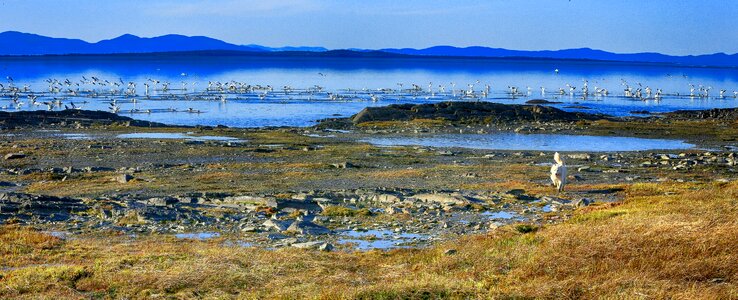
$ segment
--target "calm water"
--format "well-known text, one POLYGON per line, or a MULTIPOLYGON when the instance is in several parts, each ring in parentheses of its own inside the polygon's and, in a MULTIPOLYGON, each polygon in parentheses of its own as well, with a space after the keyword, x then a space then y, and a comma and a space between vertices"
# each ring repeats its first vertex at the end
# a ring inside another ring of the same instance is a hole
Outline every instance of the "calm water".
POLYGON ((198 141, 214 141, 237 142, 242 142, 244 141, 237 138, 221 136, 197 136, 190 133, 164 133, 149 132, 145 133, 136 133, 120 134, 116 137, 124 139, 182 139, 198 141))
POLYGON ((657 149, 663 150, 676 149, 686 149, 695 147, 695 145, 676 140, 635 138, 628 137, 591 136, 579 135, 538 134, 493 133, 489 134, 447 134, 428 136, 382 137, 367 138, 362 141, 381 146, 416 145, 434 147, 453 147, 496 150, 525 150, 548 151, 639 151, 657 149))
POLYGON ((309 126, 320 118, 351 115, 368 106, 381 106, 396 103, 423 103, 461 99, 462 91, 471 90, 482 101, 520 104, 533 98, 564 102, 555 106, 563 109, 615 115, 628 115, 632 111, 666 112, 681 109, 699 109, 738 106, 733 90, 738 91, 738 69, 688 68, 662 65, 531 60, 415 59, 357 58, 287 58, 234 56, 220 57, 216 56, 196 57, 184 55, 152 56, 137 57, 54 57, 0 58, 0 73, 5 90, 0 95, 0 109, 10 111, 47 109, 45 102, 59 101, 54 110, 73 103, 86 109, 108 110, 114 100, 122 115, 129 115, 135 118, 182 125, 223 125, 239 127, 284 126, 309 126), (624 83, 633 88, 663 89, 662 100, 639 100, 623 97, 624 83), (207 91, 209 81, 224 83, 232 81, 266 88, 247 92, 207 91), (607 88, 610 96, 590 96, 584 99, 579 95, 585 79, 591 94, 597 88, 607 88), (708 97, 689 97, 690 85, 712 87, 708 97), (6 89, 12 84, 5 76, 13 77, 12 85, 21 89, 17 101, 23 103, 19 106, 11 100, 14 96, 6 89), (47 79, 58 79, 60 91, 50 92, 47 79), (128 82, 136 82, 135 92, 125 96, 128 82), (516 86, 521 93, 512 98, 507 86, 516 86), (145 97, 144 86, 147 82, 152 85, 149 98, 145 97), (37 105, 30 104, 29 93, 38 96, 37 105), (567 84, 577 87, 573 96, 569 96, 567 84), (480 96, 486 85, 490 85, 490 93, 485 97, 480 96), (567 95, 558 95, 560 87, 567 91, 567 95), (170 84, 166 92, 161 88, 166 81, 170 84), (100 79, 95 85, 91 83, 92 76, 100 79), (723 97, 718 97, 721 89, 726 90, 723 97), (410 91, 414 83, 420 90, 410 91), (155 86, 149 79, 160 81, 155 86), (542 95, 540 87, 548 91, 542 95), (91 81, 82 82, 83 76, 91 81))

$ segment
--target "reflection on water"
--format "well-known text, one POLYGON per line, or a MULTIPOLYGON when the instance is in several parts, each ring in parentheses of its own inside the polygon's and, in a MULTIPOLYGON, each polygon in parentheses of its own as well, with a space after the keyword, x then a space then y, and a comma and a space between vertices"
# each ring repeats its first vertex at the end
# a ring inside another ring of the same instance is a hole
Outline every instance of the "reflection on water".
POLYGON ((175 234, 175 237, 181 239, 190 239, 203 240, 208 239, 215 238, 220 236, 220 233, 214 232, 200 232, 196 233, 185 233, 175 234))
POLYGON ((665 150, 674 149, 686 149, 695 147, 695 145, 676 140, 636 138, 632 137, 597 136, 575 135, 540 134, 491 133, 493 134, 445 134, 429 136, 379 137, 374 137, 361 140, 375 145, 384 146, 415 145, 433 147, 453 147, 495 150, 525 150, 548 151, 589 151, 593 152, 606 151, 639 151, 657 149, 665 150))
POLYGON ((127 139, 182 139, 200 141, 221 141, 238 142, 243 141, 237 138, 222 136, 199 136, 191 135, 191 133, 152 133, 135 133, 121 134, 117 135, 118 138, 127 139))
POLYGON ((514 218, 517 215, 513 212, 509 211, 487 211, 482 213, 482 215, 487 216, 491 219, 502 219, 506 220, 514 218))
MULTIPOLYGON (((115 99, 122 115, 170 124, 191 125, 223 125, 239 127, 280 126, 310 126, 318 119, 340 116, 350 116, 365 107, 402 103, 424 103, 459 99, 463 91, 472 90, 478 95, 489 86, 488 96, 468 100, 521 104, 532 99, 545 99, 562 103, 552 105, 565 110, 628 116, 633 111, 665 112, 680 109, 700 109, 738 106, 738 99, 733 92, 738 90, 738 68, 694 68, 649 64, 563 61, 552 60, 347 58, 303 57, 195 56, 190 54, 169 55, 90 57, 0 57, 0 77, 14 77, 12 84, 22 90, 26 87, 39 97, 34 105, 23 91, 15 101, 23 103, 19 109, 28 110, 48 109, 44 102, 61 101, 55 109, 63 109, 64 105, 96 110, 109 110, 110 103, 115 99), (228 83, 233 81, 253 86, 271 87, 271 92, 262 97, 263 90, 247 93, 226 95, 226 101, 221 101, 221 93, 210 93, 201 97, 197 96, 208 88, 210 82, 228 83), (661 99, 638 100, 622 96, 626 85, 634 89, 663 90, 661 99), (610 92, 608 96, 580 97, 586 79, 590 94, 605 88, 610 92), (689 97, 691 85, 697 90, 710 88, 709 97, 689 97), (47 79, 58 79, 60 90, 52 93, 47 79), (136 93, 125 96, 128 82, 136 83, 136 93), (81 82, 83 76, 90 80, 93 76, 101 80, 96 84, 81 82), (144 97, 144 84, 151 84, 150 99, 144 97), (516 86, 520 92, 512 97, 507 86, 516 86), (171 90, 161 91, 163 83, 168 83, 171 90), (568 84, 576 89, 570 97, 568 84), (303 92, 285 92, 284 87, 303 92), (103 94, 118 89, 117 95, 103 94), (418 91, 408 92, 414 83, 418 91), (319 93, 306 93, 311 88, 319 93), (721 98, 719 90, 726 90, 721 98), (78 90, 75 95, 67 90, 78 90), (565 89, 563 96, 558 90, 565 89)), ((0 109, 12 111, 16 109, 12 94, 6 90, 0 93, 0 109)), ((2 82, 7 89, 12 82, 2 82)))
POLYGON ((409 247, 409 243, 415 242, 428 239, 427 235, 398 232, 394 232, 390 230, 372 230, 362 231, 350 230, 342 233, 341 235, 346 237, 339 240, 339 244, 350 244, 359 250, 383 249, 402 248, 409 247))

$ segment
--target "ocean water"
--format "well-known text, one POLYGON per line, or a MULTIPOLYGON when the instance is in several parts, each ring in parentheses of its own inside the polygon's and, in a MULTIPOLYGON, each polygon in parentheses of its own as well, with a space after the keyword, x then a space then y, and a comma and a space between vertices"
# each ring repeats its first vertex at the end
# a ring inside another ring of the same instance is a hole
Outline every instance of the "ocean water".
POLYGON ((113 101, 119 114, 141 119, 180 125, 224 125, 237 127, 290 126, 309 126, 323 118, 349 116, 368 106, 381 106, 398 103, 429 103, 443 101, 489 101, 512 104, 521 104, 533 99, 544 99, 563 103, 552 105, 568 111, 580 111, 620 116, 632 114, 636 111, 665 112, 683 109, 725 108, 738 106, 734 91, 738 91, 738 68, 691 68, 667 65, 606 62, 538 60, 402 58, 259 57, 239 56, 170 55, 117 56, 0 57, 0 82, 5 88, 0 94, 0 111, 31 110, 60 109, 74 105, 86 109, 109 110, 113 101), (647 86, 655 95, 657 88, 662 90, 662 98, 642 100, 623 96, 626 85, 634 91, 641 87, 644 97, 647 86), (262 88, 247 90, 228 90, 226 82, 234 82, 235 87, 257 86, 262 88), (57 80, 59 91, 51 92, 48 80, 57 80), (586 79, 590 95, 584 99, 581 91, 586 79), (129 82, 136 82, 136 91, 126 94, 129 82), (609 90, 609 95, 592 95, 596 89, 609 90), (12 94, 7 88, 12 85, 21 90, 12 94), (511 95, 509 86, 517 87, 519 93, 511 95), (224 91, 216 90, 217 82, 223 83, 224 91), (152 85, 147 97, 144 82, 152 85), (461 97, 469 90, 475 97, 461 97), (169 82, 169 90, 163 91, 164 82, 169 82), (576 88, 571 96, 567 84, 576 88), (695 97, 688 97, 693 85, 695 97), (29 95, 37 97, 33 105, 29 95), (565 89, 565 95, 559 94, 559 89, 565 89), (92 77, 100 79, 92 85, 92 77), (488 85, 490 92, 482 96, 488 85), (208 91, 208 81, 213 83, 208 91))

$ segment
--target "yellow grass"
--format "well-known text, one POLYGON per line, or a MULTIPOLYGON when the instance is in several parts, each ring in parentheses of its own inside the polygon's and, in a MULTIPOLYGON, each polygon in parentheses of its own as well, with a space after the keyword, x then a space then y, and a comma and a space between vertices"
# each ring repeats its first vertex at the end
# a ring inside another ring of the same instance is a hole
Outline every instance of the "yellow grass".
POLYGON ((84 237, 62 241, 29 229, 7 225, 0 230, 2 265, 22 268, 0 270, 0 298, 68 298, 91 297, 127 298, 354 298, 377 299, 415 298, 538 298, 561 299, 584 298, 637 298, 726 299, 738 297, 738 199, 738 183, 726 184, 638 184, 625 187, 626 200, 621 205, 599 205, 576 212, 575 217, 565 223, 543 227, 524 235, 513 226, 504 227, 485 235, 467 237, 423 250, 378 251, 362 253, 328 253, 289 249, 273 251, 226 246, 220 240, 204 241, 177 240, 166 236, 146 236, 133 240, 123 237, 84 237), (457 249, 457 254, 443 255, 446 249, 457 249))

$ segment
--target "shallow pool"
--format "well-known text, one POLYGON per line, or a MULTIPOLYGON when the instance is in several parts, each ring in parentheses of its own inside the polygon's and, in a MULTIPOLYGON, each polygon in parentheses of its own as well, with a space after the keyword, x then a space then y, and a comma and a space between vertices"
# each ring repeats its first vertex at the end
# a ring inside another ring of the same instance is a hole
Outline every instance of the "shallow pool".
POLYGON ((590 152, 623 151, 663 150, 684 149, 694 148, 696 145, 677 140, 637 138, 632 137, 597 136, 552 134, 527 134, 505 133, 493 133, 491 134, 450 134, 386 137, 373 137, 359 140, 380 146, 390 146, 413 145, 436 147, 452 147, 495 150, 525 150, 548 151, 586 151, 590 152))
POLYGON ((182 139, 200 141, 213 141, 236 142, 242 142, 243 140, 236 138, 232 137, 220 136, 196 136, 191 133, 164 133, 151 132, 147 133, 135 133, 121 134, 116 137, 126 139, 182 139))

